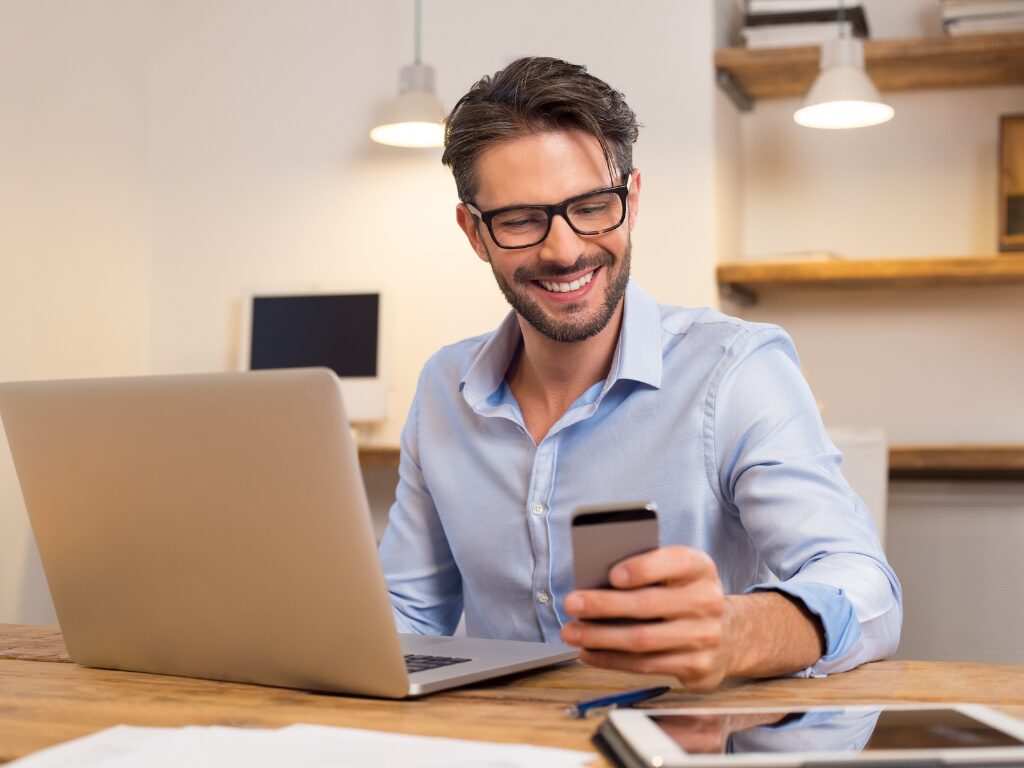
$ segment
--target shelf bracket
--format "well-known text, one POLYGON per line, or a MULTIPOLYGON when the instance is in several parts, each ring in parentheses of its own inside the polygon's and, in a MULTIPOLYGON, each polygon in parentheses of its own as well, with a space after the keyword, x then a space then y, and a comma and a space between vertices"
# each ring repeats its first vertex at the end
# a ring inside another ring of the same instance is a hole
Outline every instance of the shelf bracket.
POLYGON ((720 68, 716 68, 716 79, 719 86, 722 90, 730 99, 740 112, 749 112, 753 110, 754 102, 746 93, 730 71, 720 68))
POLYGON ((719 293, 722 298, 743 307, 755 305, 757 302, 757 294, 754 292, 740 285, 733 283, 724 282, 719 284, 719 293))

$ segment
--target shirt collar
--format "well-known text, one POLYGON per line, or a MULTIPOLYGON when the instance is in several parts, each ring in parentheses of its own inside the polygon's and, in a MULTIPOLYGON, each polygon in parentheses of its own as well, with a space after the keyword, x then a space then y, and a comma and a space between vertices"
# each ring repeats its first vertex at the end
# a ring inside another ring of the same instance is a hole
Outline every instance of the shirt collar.
POLYGON ((502 384, 511 361, 522 342, 522 335, 515 310, 509 312, 474 358, 469 368, 459 384, 464 399, 473 408, 489 398, 502 384))
POLYGON ((626 289, 623 322, 618 343, 611 367, 608 382, 609 387, 620 379, 628 379, 660 388, 662 377, 662 349, 661 312, 657 301, 631 280, 626 289))
MULTIPOLYGON (((621 379, 633 380, 657 388, 661 386, 662 371, 661 316, 659 307, 653 298, 630 280, 627 286, 624 303, 623 322, 605 390, 621 379)), ((475 357, 459 385, 464 398, 471 407, 475 407, 492 396, 503 383, 509 366, 522 341, 522 335, 515 310, 509 312, 475 357)))

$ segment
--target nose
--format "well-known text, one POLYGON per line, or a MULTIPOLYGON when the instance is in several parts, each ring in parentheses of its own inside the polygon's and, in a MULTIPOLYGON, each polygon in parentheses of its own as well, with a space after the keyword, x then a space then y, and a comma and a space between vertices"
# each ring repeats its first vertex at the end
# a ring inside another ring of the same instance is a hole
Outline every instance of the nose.
POLYGON ((550 230, 547 237, 541 244, 539 255, 542 260, 558 263, 568 266, 574 264, 582 253, 582 241, 579 235, 573 231, 566 220, 560 214, 552 217, 550 230))

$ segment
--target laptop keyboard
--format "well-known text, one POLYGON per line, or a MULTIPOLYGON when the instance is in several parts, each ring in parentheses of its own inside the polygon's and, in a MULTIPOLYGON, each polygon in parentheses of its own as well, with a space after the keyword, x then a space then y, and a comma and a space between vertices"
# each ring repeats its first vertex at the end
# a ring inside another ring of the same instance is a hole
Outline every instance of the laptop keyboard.
POLYGON ((408 674, 414 673, 451 665, 471 661, 471 659, 442 656, 437 656, 414 654, 408 654, 404 656, 408 674))

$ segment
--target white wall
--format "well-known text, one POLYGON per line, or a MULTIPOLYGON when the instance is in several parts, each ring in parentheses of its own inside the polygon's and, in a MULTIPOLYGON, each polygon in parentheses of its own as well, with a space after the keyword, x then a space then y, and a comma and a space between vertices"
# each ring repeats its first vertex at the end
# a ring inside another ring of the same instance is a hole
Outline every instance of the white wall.
POLYGON ((761 103, 742 127, 746 176, 744 206, 746 229, 744 252, 752 256, 780 251, 827 249, 851 258, 995 253, 997 246, 997 143, 999 115, 1024 110, 1024 88, 1019 86, 886 93, 897 114, 888 124, 855 131, 826 131, 802 128, 793 123, 792 114, 799 102, 789 99, 761 103), (800 229, 793 232, 792 222, 800 221, 800 229))
POLYGON ((1024 581, 1024 560, 1020 557, 1024 542, 1024 482, 899 481, 891 483, 888 556, 903 583, 905 616, 898 658, 949 660, 1024 664, 1024 599, 1019 588, 1024 581))
MULTIPOLYGON (((713 119, 715 143, 714 206, 716 234, 715 262, 733 261, 741 250, 741 241, 743 228, 743 212, 741 206, 743 191, 743 181, 741 115, 723 90, 716 88, 713 100, 713 119)), ((735 45, 736 31, 742 23, 743 0, 719 0, 713 4, 716 11, 714 29, 715 48, 735 45)))
POLYGON ((883 427, 891 443, 1024 443, 1024 410, 1020 405, 1021 386, 1024 381, 1024 286, 987 286, 898 290, 789 292, 767 293, 755 307, 727 307, 749 319, 779 323, 795 337, 804 370, 824 411, 825 423, 883 427))
MULTIPOLYGON (((383 444, 396 442, 423 361, 441 345, 492 328, 507 311, 488 270, 471 252, 454 223, 455 188, 437 150, 413 151, 379 147, 366 138, 376 110, 397 91, 398 69, 412 59, 412 3, 408 0, 366 2, 247 0, 94 0, 86 5, 46 0, 9 0, 0 5, 0 199, 1 329, 0 379, 226 370, 237 364, 239 299, 248 287, 285 286, 384 290, 382 366, 390 384, 389 419, 370 438, 383 444)), ((714 304, 713 263, 721 238, 715 219, 715 161, 712 3, 650 0, 624 8, 611 0, 523 1, 510 13, 507 5, 430 0, 423 4, 423 57, 436 67, 439 95, 449 107, 480 76, 524 54, 554 55, 582 62, 623 91, 644 125, 634 158, 643 175, 643 202, 634 248, 634 276, 664 302, 714 304)), ((0 621, 44 621, 49 613, 13 470, 4 452, 0 459, 0 621)))
MULTIPOLYGON (((149 185, 146 171, 147 73, 152 11, 149 5, 126 0, 84 4, 26 0, 5 0, 0 6, 0 288, 0 380, 130 374, 145 371, 148 343, 148 249, 149 185)), ((53 622, 54 618, 4 436, 0 437, 0 621, 53 622)))

